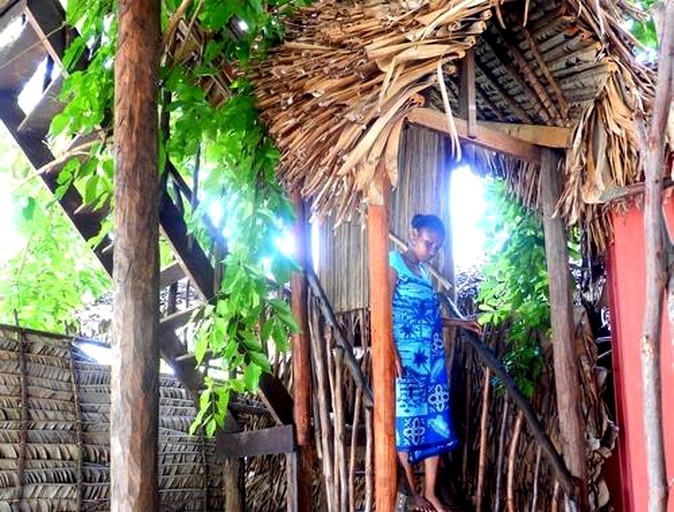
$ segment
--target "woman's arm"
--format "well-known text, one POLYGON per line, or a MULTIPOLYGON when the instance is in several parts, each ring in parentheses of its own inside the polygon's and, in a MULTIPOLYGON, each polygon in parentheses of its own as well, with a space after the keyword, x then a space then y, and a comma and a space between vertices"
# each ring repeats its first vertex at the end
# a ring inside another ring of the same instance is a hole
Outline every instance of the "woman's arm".
MULTIPOLYGON (((393 307, 393 298, 398 277, 397 271, 393 268, 389 266, 389 274, 390 302, 391 310, 393 307)), ((400 356, 397 349, 393 336, 392 335, 391 340, 395 361, 395 366, 396 376, 399 377, 403 376, 403 368, 401 362, 400 356)))

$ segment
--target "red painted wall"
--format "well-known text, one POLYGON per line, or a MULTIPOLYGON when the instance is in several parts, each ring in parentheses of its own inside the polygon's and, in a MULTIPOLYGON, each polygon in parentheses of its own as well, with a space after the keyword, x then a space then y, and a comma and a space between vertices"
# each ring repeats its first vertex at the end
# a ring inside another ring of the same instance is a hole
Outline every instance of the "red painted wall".
MULTIPOLYGON (((640 340, 642 328, 645 294, 645 276, 643 217, 642 211, 634 207, 625 213, 612 212, 615 240, 609 252, 609 290, 611 302, 611 319, 613 339, 613 362, 618 423, 620 429, 618 452, 621 480, 623 511, 638 512, 647 510, 648 491, 643 423, 640 340)), ((674 478, 674 401, 668 398, 674 388, 674 350, 670 334, 669 322, 665 311, 663 318, 662 362, 664 425, 668 480, 674 478)), ((674 227, 674 200, 670 199, 665 206, 668 225, 674 227)), ((669 501, 668 512, 674 512, 674 495, 669 501)))

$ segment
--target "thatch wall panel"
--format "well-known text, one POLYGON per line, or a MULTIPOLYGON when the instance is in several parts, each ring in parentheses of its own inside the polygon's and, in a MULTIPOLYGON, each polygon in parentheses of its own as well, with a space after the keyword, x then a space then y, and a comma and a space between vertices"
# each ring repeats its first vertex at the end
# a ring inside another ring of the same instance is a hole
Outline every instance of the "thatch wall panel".
MULTIPOLYGON (((403 131, 399 156, 399 177, 397 185, 392 193, 389 214, 390 230, 402 240, 408 240, 410 221, 415 213, 436 214, 444 221, 448 233, 447 238, 434 264, 452 283, 453 277, 451 222, 449 207, 449 195, 450 163, 446 161, 445 139, 435 131, 410 125, 403 131)), ((367 235, 363 218, 354 219, 335 227, 335 216, 329 216, 320 228, 318 274, 335 311, 344 312, 369 307, 367 235)))
MULTIPOLYGON (((93 361, 74 344, 72 339, 0 326, 0 511, 18 509, 28 511, 68 511, 81 510, 109 510, 109 462, 110 368, 93 361), (26 393, 25 410, 21 398, 23 389, 26 393), (17 481, 21 468, 23 472, 22 482, 17 481), (25 372, 21 371, 23 358, 25 372), (23 412, 27 421, 22 421, 23 412)), ((160 386, 159 463, 160 468, 159 487, 162 511, 222 510, 221 465, 215 460, 213 443, 187 433, 196 410, 190 397, 175 378, 162 375, 160 386)))

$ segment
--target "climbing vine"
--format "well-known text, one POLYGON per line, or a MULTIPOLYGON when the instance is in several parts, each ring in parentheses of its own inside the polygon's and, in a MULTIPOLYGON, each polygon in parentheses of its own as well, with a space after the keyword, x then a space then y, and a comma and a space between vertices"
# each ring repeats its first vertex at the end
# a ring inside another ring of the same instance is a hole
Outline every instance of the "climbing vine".
POLYGON ((506 184, 499 182, 490 182, 487 188, 487 202, 490 206, 483 222, 488 246, 489 260, 483 271, 484 277, 478 295, 480 313, 479 322, 483 324, 489 323, 497 327, 507 324, 508 347, 503 362, 520 389, 526 396, 531 397, 543 366, 539 342, 540 336, 547 336, 550 328, 550 316, 548 290, 548 280, 542 224, 540 218, 533 212, 526 209, 508 192, 506 184))
POLYGON ((103 269, 47 190, 32 170, 19 149, 4 142, 11 136, 3 133, 0 137, 0 168, 2 172, 1 184, 10 197, 3 199, 3 207, 7 209, 12 221, 6 223, 3 243, 5 252, 0 269, 0 323, 11 324, 17 323, 23 327, 53 331, 76 330, 77 326, 72 325, 74 312, 109 289, 111 284, 103 269))
MULTIPOLYGON (((260 123, 250 85, 241 77, 228 86, 228 100, 216 106, 202 86, 202 78, 220 73, 221 58, 236 59, 243 68, 249 59, 257 58, 283 37, 281 17, 306 2, 302 0, 201 0, 197 2, 170 0, 162 2, 161 24, 165 34, 173 30, 176 12, 182 12, 185 20, 200 24, 207 37, 197 61, 183 66, 167 44, 159 74, 163 133, 160 143, 160 171, 169 160, 188 183, 194 185, 193 172, 198 166, 197 208, 184 212, 192 235, 206 247, 212 242, 203 228, 206 218, 226 238, 227 254, 212 254, 215 269, 223 268, 215 297, 202 309, 193 347, 199 365, 207 360, 220 371, 206 377, 206 386, 200 398, 200 409, 193 428, 201 424, 209 435, 223 424, 231 392, 256 391, 261 373, 270 369, 267 347, 271 340, 277 352, 286 350, 288 335, 298 327, 280 291, 295 267, 293 261, 280 252, 275 244, 293 220, 293 208, 274 174, 279 154, 260 123)), ((67 21, 78 29, 81 35, 69 48, 65 60, 70 72, 62 94, 67 106, 52 122, 51 133, 55 140, 71 141, 75 136, 97 132, 101 135, 87 150, 88 158, 70 159, 60 177, 61 191, 74 184, 87 202, 97 208, 112 207, 113 160, 110 147, 114 89, 114 60, 118 27, 112 0, 88 0, 68 3, 67 21)))

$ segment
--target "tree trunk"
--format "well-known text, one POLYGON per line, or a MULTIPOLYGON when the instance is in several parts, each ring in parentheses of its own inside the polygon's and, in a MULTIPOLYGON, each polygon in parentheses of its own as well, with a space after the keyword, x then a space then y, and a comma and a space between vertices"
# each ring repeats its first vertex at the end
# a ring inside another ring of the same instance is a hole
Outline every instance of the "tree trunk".
POLYGON ((665 286, 667 281, 667 265, 663 234, 664 226, 662 203, 663 170, 665 163, 665 131, 671 103, 674 84, 674 1, 669 0, 660 4, 661 13, 660 48, 658 63, 658 80, 650 128, 647 132, 642 118, 637 118, 636 127, 645 177, 644 229, 645 236, 646 286, 646 296, 641 345, 641 354, 644 418, 649 496, 648 511, 653 512, 666 511, 668 496, 662 418, 661 367, 661 327, 665 286))
POLYGON ((589 510, 586 472, 586 450, 584 421, 581 409, 581 390, 572 315, 571 285, 566 230, 561 218, 555 215, 555 208, 560 196, 562 187, 558 156, 550 150, 543 148, 540 174, 540 195, 543 208, 546 256, 549 279, 553 357, 558 413, 563 454, 572 475, 577 478, 580 486, 575 496, 569 496, 577 503, 580 510, 589 510))
POLYGON ((157 83, 160 31, 159 0, 120 0, 118 50, 115 63, 115 112, 116 170, 114 183, 115 217, 113 351, 111 374, 111 459, 110 464, 111 486, 110 510, 145 512, 159 510, 157 456, 158 434, 158 395, 159 373, 158 316, 159 259, 158 242, 158 213, 159 201, 157 83))

